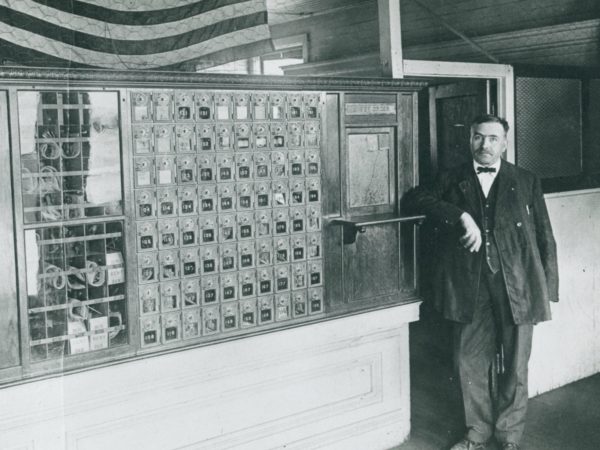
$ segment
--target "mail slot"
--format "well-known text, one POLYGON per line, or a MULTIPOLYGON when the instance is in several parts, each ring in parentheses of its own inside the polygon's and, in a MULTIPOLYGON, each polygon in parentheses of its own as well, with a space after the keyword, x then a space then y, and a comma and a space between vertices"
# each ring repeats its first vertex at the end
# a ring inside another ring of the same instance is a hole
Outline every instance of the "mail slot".
POLYGON ((220 280, 221 298, 223 302, 229 301, 233 301, 237 300, 238 296, 238 280, 237 273, 225 273, 220 276, 220 280))
POLYGON ((148 154, 153 153, 153 142, 152 127, 148 125, 135 125, 132 130, 133 138, 133 144, 134 152, 139 155, 148 154))
POLYGON ((189 122, 195 119, 194 114, 194 104, 193 93, 186 91, 181 91, 176 93, 175 98, 175 119, 179 122, 189 122))
POLYGON ((151 284, 147 285, 139 286, 138 290, 139 294, 139 302, 140 314, 145 315, 157 313, 159 312, 159 297, 158 284, 151 284))
POLYGON ((201 121, 214 120, 214 112, 213 97, 211 93, 207 92, 202 92, 197 94, 196 95, 196 100, 197 112, 196 117, 201 121))
POLYGON ((176 188, 157 188, 158 213, 158 217, 172 217, 177 216, 178 210, 178 205, 177 192, 176 188))
POLYGON ((177 177, 178 183, 183 185, 188 184, 196 184, 196 179, 197 165, 196 161, 194 157, 190 155, 179 155, 177 158, 177 177))
POLYGON ((148 121, 152 119, 152 107, 151 96, 149 93, 139 92, 134 92, 131 96, 132 113, 132 117, 134 121, 148 121))
POLYGON ((154 112, 153 117, 155 121, 171 121, 173 117, 173 103, 171 94, 167 92, 156 92, 152 94, 154 112))
POLYGON ((200 304, 200 299, 201 295, 200 288, 200 278, 189 278, 191 279, 182 280, 181 285, 183 308, 189 308, 198 307, 200 304))
POLYGON ((155 125, 154 130, 155 153, 159 154, 163 154, 174 153, 174 133, 172 125, 155 125))
POLYGON ((177 125, 175 129, 176 139, 176 148, 178 153, 192 153, 196 151, 195 144, 195 134, 193 126, 189 125, 177 125))
POLYGON ((161 283, 160 287, 161 305, 161 312, 167 312, 179 310, 181 306, 180 288, 179 283, 175 282, 168 282, 166 283, 161 283))
POLYGON ((160 219, 158 222, 158 248, 162 250, 163 249, 175 248, 179 246, 179 232, 177 219, 160 219))

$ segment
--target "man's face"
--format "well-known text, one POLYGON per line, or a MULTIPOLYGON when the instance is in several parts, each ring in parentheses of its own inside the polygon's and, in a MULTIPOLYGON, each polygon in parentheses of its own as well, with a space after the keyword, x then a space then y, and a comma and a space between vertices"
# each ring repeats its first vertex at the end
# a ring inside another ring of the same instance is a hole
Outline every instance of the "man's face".
POLYGON ((505 150, 507 146, 507 141, 506 134, 503 127, 500 123, 492 122, 487 122, 475 125, 471 129, 470 145, 472 156, 476 162, 484 166, 492 165, 498 161, 505 150))

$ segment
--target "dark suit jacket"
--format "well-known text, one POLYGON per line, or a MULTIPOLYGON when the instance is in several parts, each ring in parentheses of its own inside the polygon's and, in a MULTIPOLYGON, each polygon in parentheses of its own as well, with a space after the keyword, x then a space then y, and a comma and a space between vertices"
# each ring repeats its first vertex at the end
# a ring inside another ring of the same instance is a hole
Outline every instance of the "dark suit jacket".
MULTIPOLYGON (((498 247, 503 275, 515 324, 542 322, 551 318, 549 301, 558 301, 558 276, 556 246, 539 180, 533 173, 517 167, 503 160, 495 181, 498 185, 493 233, 498 247)), ((469 213, 481 228, 482 218, 482 204, 479 192, 480 188, 472 163, 469 163, 440 174, 432 185, 418 187, 408 193, 404 200, 409 209, 437 222, 440 230, 437 248, 435 275, 434 297, 436 308, 448 319, 460 322, 471 322, 480 284, 481 267, 485 258, 483 249, 472 253, 459 245, 459 238, 464 232, 458 221, 463 212, 469 213)))

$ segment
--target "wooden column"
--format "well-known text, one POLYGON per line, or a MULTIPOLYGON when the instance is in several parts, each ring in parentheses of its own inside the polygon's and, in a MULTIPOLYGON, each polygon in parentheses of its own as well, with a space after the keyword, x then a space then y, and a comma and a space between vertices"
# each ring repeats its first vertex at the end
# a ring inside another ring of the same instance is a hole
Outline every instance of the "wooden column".
POLYGON ((403 63, 401 33, 400 8, 400 0, 378 0, 379 33, 380 39, 380 60, 383 76, 395 78, 403 78, 403 63))

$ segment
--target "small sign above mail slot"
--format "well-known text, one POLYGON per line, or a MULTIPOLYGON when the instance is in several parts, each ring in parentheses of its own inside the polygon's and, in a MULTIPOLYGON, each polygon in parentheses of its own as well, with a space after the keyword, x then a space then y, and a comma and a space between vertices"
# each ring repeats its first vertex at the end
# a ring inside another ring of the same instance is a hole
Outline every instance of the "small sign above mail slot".
POLYGON ((345 115, 396 115, 396 103, 345 103, 345 115))

